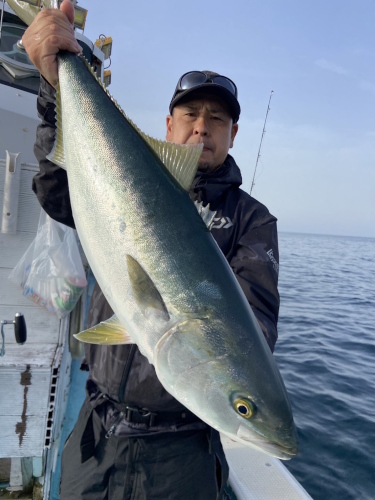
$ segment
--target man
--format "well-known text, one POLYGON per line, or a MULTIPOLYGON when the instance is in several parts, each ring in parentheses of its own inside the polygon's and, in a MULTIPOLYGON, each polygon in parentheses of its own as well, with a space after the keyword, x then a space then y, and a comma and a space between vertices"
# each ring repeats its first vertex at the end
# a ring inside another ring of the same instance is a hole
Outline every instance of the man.
MULTIPOLYGON (((228 477, 228 468, 218 434, 172 397, 160 384, 153 368, 134 345, 101 346, 85 344, 86 362, 90 372, 87 384, 87 395, 74 430, 65 446, 62 459, 61 499, 67 499, 197 499, 207 500, 226 497, 224 490, 228 477)), ((241 174, 233 158, 227 154, 237 134, 240 111, 235 84, 228 78, 209 71, 191 71, 180 77, 170 104, 170 113, 167 118, 167 140, 183 144, 204 144, 198 172, 190 192, 191 198, 209 205, 218 212, 211 232, 231 266, 259 322, 269 346, 273 351, 277 336, 278 300, 276 262, 278 258, 276 220, 265 207, 240 189, 241 174)), ((23 36, 23 43, 31 59, 43 75, 38 101, 38 109, 42 122, 38 129, 35 151, 41 170, 34 178, 33 188, 42 206, 51 217, 72 227, 74 223, 71 210, 66 172, 47 160, 46 156, 52 148, 54 135, 54 88, 57 82, 56 54, 60 48, 79 53, 71 25, 73 12, 70 3, 64 0, 60 11, 42 11, 23 36)), ((100 289, 97 285, 92 298, 87 327, 92 326, 111 316, 112 312, 100 289)))

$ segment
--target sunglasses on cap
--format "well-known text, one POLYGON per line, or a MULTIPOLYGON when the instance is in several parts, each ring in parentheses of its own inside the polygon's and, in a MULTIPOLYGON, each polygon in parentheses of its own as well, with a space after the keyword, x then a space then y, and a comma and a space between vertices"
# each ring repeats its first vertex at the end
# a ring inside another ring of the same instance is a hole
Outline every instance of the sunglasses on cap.
POLYGON ((176 91, 181 91, 193 89, 194 87, 208 83, 212 83, 223 87, 227 90, 237 99, 237 88, 233 81, 226 77, 225 76, 208 74, 200 71, 190 71, 192 72, 185 73, 180 79, 177 85, 176 91))

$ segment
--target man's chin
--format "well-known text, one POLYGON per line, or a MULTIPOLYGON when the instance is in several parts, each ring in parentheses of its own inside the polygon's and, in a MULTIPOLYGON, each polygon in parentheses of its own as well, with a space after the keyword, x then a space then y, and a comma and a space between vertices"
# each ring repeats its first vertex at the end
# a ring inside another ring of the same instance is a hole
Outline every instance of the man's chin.
POLYGON ((203 161, 201 160, 198 165, 198 171, 206 173, 210 173, 217 169, 219 167, 215 165, 211 162, 203 161))

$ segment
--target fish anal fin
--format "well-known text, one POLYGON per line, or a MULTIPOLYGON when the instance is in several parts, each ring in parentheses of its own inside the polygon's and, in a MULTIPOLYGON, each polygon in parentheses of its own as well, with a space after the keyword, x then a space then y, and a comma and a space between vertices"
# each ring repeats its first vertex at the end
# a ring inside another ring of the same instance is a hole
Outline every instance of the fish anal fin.
POLYGON ((115 315, 108 319, 91 328, 74 335, 75 338, 83 342, 102 345, 110 345, 129 344, 134 343, 128 335, 124 326, 119 321, 115 315))

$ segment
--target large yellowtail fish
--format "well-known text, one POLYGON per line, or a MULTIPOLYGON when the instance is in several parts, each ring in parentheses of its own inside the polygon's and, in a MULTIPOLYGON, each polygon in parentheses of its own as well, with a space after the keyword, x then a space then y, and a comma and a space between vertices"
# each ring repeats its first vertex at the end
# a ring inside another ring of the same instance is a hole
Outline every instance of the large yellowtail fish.
MULTIPOLYGON (((209 425, 237 441, 253 446, 282 459, 288 459, 297 453, 297 436, 288 396, 277 366, 255 317, 229 265, 189 196, 188 191, 196 172, 201 148, 173 144, 151 139, 135 127, 107 93, 83 59, 70 53, 59 53, 59 86, 57 94, 57 141, 50 159, 67 170, 72 208, 77 230, 87 258, 98 282, 115 313, 114 317, 91 330, 78 334, 79 339, 100 344, 136 343, 140 350, 154 366, 158 377, 166 390, 209 425)), ((209 225, 210 215, 205 207, 203 211, 209 225)))

